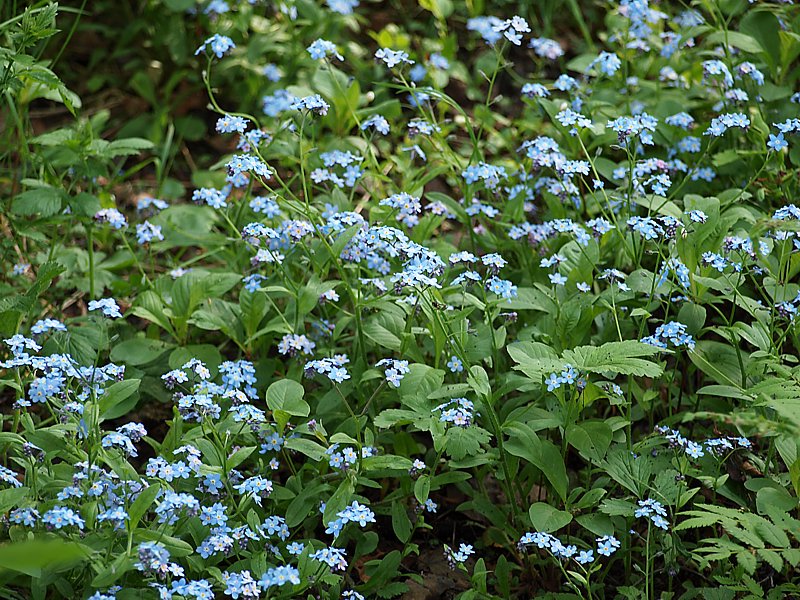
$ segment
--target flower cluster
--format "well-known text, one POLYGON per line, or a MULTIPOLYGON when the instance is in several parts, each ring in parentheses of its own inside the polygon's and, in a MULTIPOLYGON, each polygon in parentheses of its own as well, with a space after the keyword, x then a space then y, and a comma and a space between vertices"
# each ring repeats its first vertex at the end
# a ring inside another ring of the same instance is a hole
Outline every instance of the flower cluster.
POLYGON ((684 346, 691 350, 695 349, 695 341, 692 336, 686 333, 686 325, 672 320, 671 322, 659 325, 653 335, 644 337, 641 341, 656 347, 666 349, 671 345, 675 347, 679 347, 684 346))
POLYGON ((596 559, 594 554, 595 550, 598 555, 609 557, 621 546, 620 540, 611 535, 606 535, 596 539, 596 549, 580 550, 576 545, 563 543, 560 539, 548 533, 534 532, 528 532, 522 536, 518 543, 518 548, 522 551, 533 545, 540 549, 547 550, 555 558, 566 561, 570 559, 581 565, 592 564, 596 559))
POLYGON ((375 523, 375 513, 366 506, 359 504, 356 500, 350 505, 343 510, 337 513, 337 519, 327 524, 326 532, 336 538, 347 523, 352 522, 356 523, 362 528, 366 527, 367 523, 375 523))
POLYGON ((570 364, 566 364, 560 373, 552 373, 544 379, 548 391, 553 391, 559 388, 563 385, 569 386, 582 383, 579 372, 570 364))
POLYGON ((752 443, 745 437, 724 437, 710 438, 703 441, 697 442, 687 439, 676 430, 663 426, 656 426, 655 431, 666 439, 672 448, 680 448, 689 457, 693 459, 698 459, 705 456, 706 451, 718 456, 731 452, 737 449, 748 449, 752 447, 752 443))
POLYGON ((342 383, 351 377, 344 366, 349 360, 346 355, 338 355, 331 358, 325 358, 317 360, 308 361, 304 366, 304 370, 307 377, 313 377, 315 374, 320 375, 324 375, 331 381, 335 383, 342 383))
POLYGON ((441 411, 439 416, 440 422, 446 423, 450 423, 456 426, 464 428, 468 427, 472 424, 474 417, 478 415, 475 411, 474 403, 462 397, 450 400, 435 407, 432 411, 441 411))
POLYGON ((649 499, 637 501, 639 508, 635 509, 634 518, 646 518, 656 526, 665 530, 669 530, 669 524, 665 517, 667 516, 666 510, 661 503, 655 500, 648 498, 649 499))
POLYGON ((393 387, 398 388, 405 374, 410 372, 408 361, 404 360, 386 359, 382 359, 374 366, 379 367, 384 366, 386 381, 393 387))
POLYGON ((456 569, 458 565, 463 565, 471 555, 475 553, 473 546, 468 544, 460 543, 458 550, 454 550, 449 546, 445 544, 444 547, 444 555, 451 569, 456 569))

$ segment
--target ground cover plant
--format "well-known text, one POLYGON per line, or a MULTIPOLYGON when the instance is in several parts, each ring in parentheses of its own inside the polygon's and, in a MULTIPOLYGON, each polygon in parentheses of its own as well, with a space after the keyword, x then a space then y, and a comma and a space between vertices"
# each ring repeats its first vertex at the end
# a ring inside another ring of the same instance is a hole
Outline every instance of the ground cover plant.
POLYGON ((248 598, 785 598, 800 595, 800 364, 800 209, 797 197, 800 160, 800 12, 790 3, 741 0, 548 2, 166 0, 134 3, 6 3, 0 11, 2 112, 0 250, 0 597, 17 599, 248 598))

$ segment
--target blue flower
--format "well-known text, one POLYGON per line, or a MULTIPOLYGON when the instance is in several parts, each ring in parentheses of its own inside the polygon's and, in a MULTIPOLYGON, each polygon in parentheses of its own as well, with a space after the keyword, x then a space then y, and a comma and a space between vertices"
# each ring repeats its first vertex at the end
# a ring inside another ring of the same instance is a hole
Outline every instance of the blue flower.
POLYGON ((120 318, 123 316, 119 308, 114 299, 110 298, 102 298, 104 299, 90 301, 88 305, 88 310, 91 311, 100 310, 105 316, 113 318, 120 318))
POLYGON ((714 118, 711 122, 708 128, 702 135, 710 135, 716 137, 721 137, 730 127, 737 127, 747 129, 750 125, 750 119, 745 115, 741 113, 726 113, 714 118))
POLYGON ((112 208, 108 208, 106 209, 102 209, 94 215, 95 220, 101 223, 107 223, 117 230, 121 229, 127 226, 127 221, 124 215, 116 209, 112 208))
POLYGON ((561 46, 557 41, 547 38, 532 38, 529 43, 529 47, 533 49, 536 55, 542 58, 546 58, 550 60, 555 60, 563 56, 564 52, 561 46))
POLYGON ((621 545, 619 541, 613 536, 607 535, 596 539, 597 545, 597 553, 604 556, 609 556, 615 552, 621 545))
POLYGON ((341 61, 345 60, 343 57, 338 51, 335 44, 329 41, 322 39, 316 39, 307 49, 308 53, 310 54, 311 58, 317 60, 326 58, 332 56, 341 61))
POLYGON ((608 52, 601 52, 597 58, 591 62, 587 69, 588 73, 593 67, 597 67, 600 72, 608 76, 611 76, 619 70, 622 64, 620 59, 616 54, 608 52))
POLYGON ((262 72, 263 74, 269 81, 276 82, 280 80, 282 75, 279 69, 276 65, 272 63, 268 63, 263 67, 262 72))
POLYGON ((228 206, 226 201, 227 193, 224 191, 218 190, 214 188, 201 188, 193 191, 192 200, 197 203, 201 203, 202 202, 213 208, 218 209, 224 208, 228 206))
POLYGON ((547 391, 553 391, 561 386, 562 381, 558 374, 552 373, 544 380, 547 385, 547 391))
POLYGON ((459 372, 463 372, 464 366, 462 362, 459 358, 455 356, 451 356, 447 363, 447 367, 454 373, 459 372))
POLYGON ((476 31, 482 36, 485 42, 491 46, 495 45, 502 37, 502 33, 496 28, 503 26, 503 21, 493 16, 481 16, 470 18, 467 23, 467 29, 471 31, 476 31))
POLYGON ((41 519, 48 529, 54 529, 59 530, 68 526, 75 526, 79 529, 83 530, 85 523, 84 519, 80 517, 78 513, 67 507, 56 506, 47 511, 41 519))
POLYGON ((375 53, 376 60, 382 61, 387 67, 392 68, 398 65, 406 64, 413 65, 414 61, 409 59, 408 53, 404 51, 399 51, 388 48, 380 48, 375 53))
POLYGON ((390 130, 389 122, 381 115, 377 114, 371 116, 362 122, 360 128, 363 131, 371 128, 379 133, 386 136, 390 130))
POLYGON ((326 0, 327 5, 331 11, 344 15, 348 15, 352 14, 354 9, 359 6, 359 0, 326 0))
POLYGON ((773 134, 769 134, 769 140, 766 145, 772 150, 778 152, 789 146, 785 139, 783 133, 779 133, 777 136, 773 134))
POLYGON ((236 47, 232 40, 228 37, 217 34, 214 35, 205 40, 203 44, 197 48, 194 55, 199 55, 200 53, 205 52, 207 47, 210 47, 211 51, 220 59, 223 55, 231 49, 236 47))
POLYGON ((492 29, 496 32, 502 32, 504 37, 513 44, 518 46, 521 45, 522 35, 524 33, 529 33, 531 30, 526 20, 519 16, 515 16, 511 19, 509 19, 494 25, 492 29))
POLYGON ((287 552, 291 555, 300 555, 303 551, 305 547, 305 544, 298 542, 293 542, 287 545, 287 552))
POLYGON ((688 440, 685 450, 686 454, 692 458, 697 459, 704 456, 703 447, 702 445, 688 440))
POLYGON ((243 134, 249 125, 249 120, 240 116, 226 115, 218 119, 216 125, 216 131, 219 133, 231 133, 236 132, 243 134))
POLYGON ((330 107, 319 94, 313 94, 297 100, 288 108, 299 111, 306 110, 322 116, 326 115, 330 107))
POLYGON ((141 245, 149 244, 154 240, 159 241, 163 241, 164 237, 162 233, 161 226, 151 224, 148 220, 143 223, 136 225, 137 243, 141 245))
POLYGON ((374 366, 378 367, 385 366, 385 374, 387 382, 394 387, 398 388, 405 374, 410 372, 408 361, 404 360, 386 359, 382 359, 374 366))

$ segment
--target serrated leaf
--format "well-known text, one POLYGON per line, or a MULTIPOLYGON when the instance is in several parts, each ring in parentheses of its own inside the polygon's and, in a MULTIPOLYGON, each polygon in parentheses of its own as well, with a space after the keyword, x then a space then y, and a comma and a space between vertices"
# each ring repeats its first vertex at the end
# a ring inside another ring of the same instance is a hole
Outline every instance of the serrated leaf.
POLYGON ((482 444, 488 444, 491 437, 491 433, 475 425, 466 428, 454 426, 448 429, 445 435, 445 450, 450 457, 456 460, 461 460, 467 456, 474 456, 482 451, 482 444))
POLYGON ((598 347, 585 346, 565 351, 562 356, 566 362, 571 364, 580 371, 654 377, 660 376, 663 372, 663 367, 653 362, 645 360, 639 357, 653 356, 664 350, 635 340, 627 340, 620 342, 610 342, 598 347))
POLYGON ((60 190, 50 187, 41 187, 24 192, 17 195, 12 202, 10 211, 17 215, 24 216, 28 216, 38 214, 43 217, 51 216, 59 212, 61 208, 62 198, 62 194, 60 190))

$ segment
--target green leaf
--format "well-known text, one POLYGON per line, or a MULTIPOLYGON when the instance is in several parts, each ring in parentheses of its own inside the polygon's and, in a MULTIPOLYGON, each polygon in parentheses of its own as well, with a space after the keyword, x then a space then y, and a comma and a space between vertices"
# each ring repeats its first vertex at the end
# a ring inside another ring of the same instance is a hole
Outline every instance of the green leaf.
POLYGON ((327 524, 336 519, 337 514, 343 510, 349 503, 354 491, 354 486, 351 478, 347 478, 342 481, 337 489, 325 504, 325 510, 323 516, 323 523, 327 524))
POLYGON ((220 297, 229 290, 241 280, 241 275, 234 273, 221 273, 202 271, 198 270, 190 272, 175 281, 172 290, 172 308, 176 316, 187 318, 191 316, 195 309, 201 302, 220 297))
POLYGON ((131 505, 128 511, 129 519, 129 529, 135 529, 154 501, 156 497, 161 490, 161 486, 157 483, 152 483, 150 486, 142 491, 131 505))
POLYGON ((655 355, 664 351, 633 339, 627 341, 606 343, 601 346, 583 346, 565 351, 560 359, 556 357, 552 349, 540 343, 532 342, 518 342, 508 346, 508 353, 518 364, 514 368, 523 372, 535 381, 540 382, 545 375, 562 370, 565 364, 570 364, 579 370, 596 373, 621 374, 652 377, 660 376, 664 369, 656 363, 641 358, 655 355))
POLYGON ((650 476, 652 472, 652 462, 640 460, 632 455, 632 453, 625 448, 614 446, 609 452, 603 463, 603 468, 612 478, 634 494, 639 496, 643 496, 648 487, 650 476))
POLYGON ((535 342, 515 342, 507 347, 507 351, 513 360, 518 363, 514 368, 521 371, 530 378, 540 383, 545 376, 553 372, 559 371, 564 367, 564 362, 558 358, 552 348, 543 344, 535 342))
POLYGON ((267 405, 272 410, 280 431, 283 432, 291 416, 296 416, 307 417, 310 412, 310 406, 303 400, 304 390, 302 385, 290 379, 284 379, 273 382, 269 387, 266 394, 267 405))
POLYGON ((391 513, 393 530, 399 541, 405 544, 410 539, 412 528, 412 524, 408 516, 406 508, 404 504, 398 501, 392 502, 391 513))
POLYGON ((566 432, 566 438, 569 444, 575 448, 586 458, 597 464, 601 462, 605 455, 610 445, 613 433, 610 426, 601 421, 585 421, 579 424, 572 424, 567 427, 566 432))
POLYGON ((526 425, 519 423, 511 423, 504 426, 504 431, 510 436, 504 445, 505 449, 512 454, 526 460, 538 468, 546 477, 562 500, 566 501, 569 480, 566 471, 566 467, 559 449, 550 441, 540 439, 532 429, 526 425))
POLYGON ((388 428, 400 423, 402 424, 413 423, 420 417, 420 413, 411 410, 403 409, 386 409, 376 416, 373 422, 374 425, 379 428, 388 428))
POLYGON ((111 385, 100 398, 98 402, 101 418, 107 420, 114 419, 124 415, 134 408, 138 400, 138 395, 134 395, 137 391, 141 382, 141 379, 131 379, 118 382, 111 385))
POLYGON ((435 369, 429 366, 415 363, 409 366, 409 371, 402 380, 398 390, 402 403, 408 407, 418 409, 429 414, 432 407, 427 399, 429 394, 441 388, 445 375, 444 371, 435 369))
POLYGON ((194 553, 193 547, 187 542, 175 537, 167 535, 160 531, 140 528, 134 532, 134 537, 136 541, 156 541, 164 545, 173 557, 181 557, 188 556, 194 553))
POLYGON ((382 455, 364 458, 361 462, 363 468, 366 472, 377 470, 395 470, 408 471, 412 466, 412 461, 405 457, 390 454, 382 455))
POLYGON ((183 13, 191 7, 195 5, 195 0, 164 0, 165 6, 174 12, 178 12, 183 13))
POLYGON ((24 192, 17 195, 12 202, 11 210, 14 214, 22 216, 29 216, 37 214, 43 217, 52 216, 60 211, 62 202, 62 194, 61 190, 50 187, 41 187, 24 192))
POLYGON ((155 360, 165 352, 173 347, 173 345, 160 340, 137 337, 122 342, 113 346, 110 353, 110 357, 112 361, 125 363, 134 366, 144 365, 155 360))
POLYGON ((519 288, 516 297, 502 305, 509 310, 534 310, 547 313, 552 313, 556 311, 557 306, 553 299, 541 290, 534 288, 519 288))
POLYGON ((123 575, 134 567, 135 562, 134 559, 126 554, 120 554, 104 569, 98 573, 92 581, 92 586, 102 588, 111 586, 115 582, 123 575))
POLYGON ((760 53, 763 47, 751 36, 735 31, 730 30, 728 31, 717 31, 708 36, 707 42, 713 44, 724 44, 729 45, 749 53, 760 53))
POLYGON ((338 259, 348 242, 361 230, 362 226, 361 224, 356 224, 346 229, 339 235, 331 246, 331 254, 338 259))
POLYGON ((303 438, 288 438, 285 443, 286 449, 295 450, 317 461, 321 460, 325 455, 325 448, 322 446, 310 440, 303 438))
POLYGON ((364 327, 364 332, 365 336, 378 345, 390 350, 399 351, 402 345, 401 339, 396 334, 391 331, 382 323, 378 320, 385 320, 384 315, 380 315, 372 319, 367 322, 364 327))
POLYGON ((741 21, 739 28, 741 32, 750 36, 757 42, 770 64, 770 68, 774 71, 775 67, 781 63, 781 38, 775 34, 781 31, 781 27, 779 22, 775 15, 768 11, 750 11, 741 21))
POLYGON ((324 484, 306 486, 290 503, 286 510, 285 516, 287 526, 293 528, 301 524, 308 515, 311 510, 315 510, 318 505, 320 495, 325 492, 331 489, 331 486, 324 484))
MULTIPOLYGON (((694 350, 689 353, 689 357, 696 367, 718 384, 733 386, 739 388, 742 383, 742 374, 736 350, 731 345, 711 340, 702 340, 697 342, 694 350)), ((749 357, 743 352, 742 360, 746 373, 749 357)))
POLYGON ((640 357, 654 356, 663 350, 636 340, 628 340, 620 342, 609 342, 598 347, 592 346, 585 346, 565 351, 563 355, 565 361, 571 364, 580 371, 653 377, 657 377, 663 373, 663 368, 658 364, 644 360, 640 357))
POLYGON ((106 147, 102 154, 110 159, 118 156, 133 155, 138 155, 144 150, 151 150, 154 146, 151 141, 141 138, 125 138, 110 142, 106 147))
POLYGON ((532 524, 536 531, 546 533, 552 533, 560 529, 570 523, 573 517, 569 512, 559 510, 546 503, 540 502, 532 504, 529 510, 529 515, 532 524))
POLYGON ((374 593, 383 598, 405 592, 405 588, 395 588, 396 591, 392 591, 388 583, 398 576, 398 568, 401 562, 402 556, 399 551, 393 550, 382 559, 369 561, 365 565, 367 574, 369 578, 368 581, 360 590, 366 597, 372 597, 374 593))
POLYGON ((28 497, 31 491, 28 487, 16 487, 15 488, 11 488, 0 490, 0 513, 6 513, 9 509, 18 507, 28 497))
POLYGON ((98 211, 101 209, 101 204, 98 198, 86 192, 81 192, 73 196, 68 197, 68 204, 73 214, 80 215, 86 217, 92 217, 98 211))
POLYGON ((491 390, 488 376, 485 370, 479 365, 471 366, 467 379, 468 383, 475 393, 484 399, 489 400, 491 395, 491 390))
POLYGON ((501 593, 501 597, 506 598, 511 598, 511 587, 512 578, 508 560, 504 555, 500 555, 495 566, 495 575, 496 581, 501 593))
POLYGON ((790 512, 798 507, 798 499, 794 497, 784 488, 776 486, 770 486, 759 489, 756 496, 756 503, 757 509, 760 514, 768 514, 772 511, 790 512))
POLYGON ((310 407, 303 399, 305 391, 302 385, 290 379, 284 379, 273 382, 269 387, 266 394, 266 399, 268 407, 272 410, 282 410, 293 416, 298 416, 307 417, 310 412, 310 407))
POLYGON ((456 460, 461 460, 467 456, 474 456, 482 452, 482 445, 488 444, 491 438, 491 434, 482 428, 474 424, 466 428, 454 426, 448 429, 445 435, 445 442, 444 446, 445 450, 450 457, 456 460))
POLYGON ((422 474, 416 481, 414 485, 414 493, 415 497, 420 504, 424 504, 429 496, 431 483, 430 476, 422 474))
POLYGON ((62 565, 89 560, 88 548, 75 542, 69 542, 58 539, 37 539, 0 545, 0 572, 7 571, 14 571, 24 573, 33 577, 39 577, 44 569, 50 570, 62 565))

